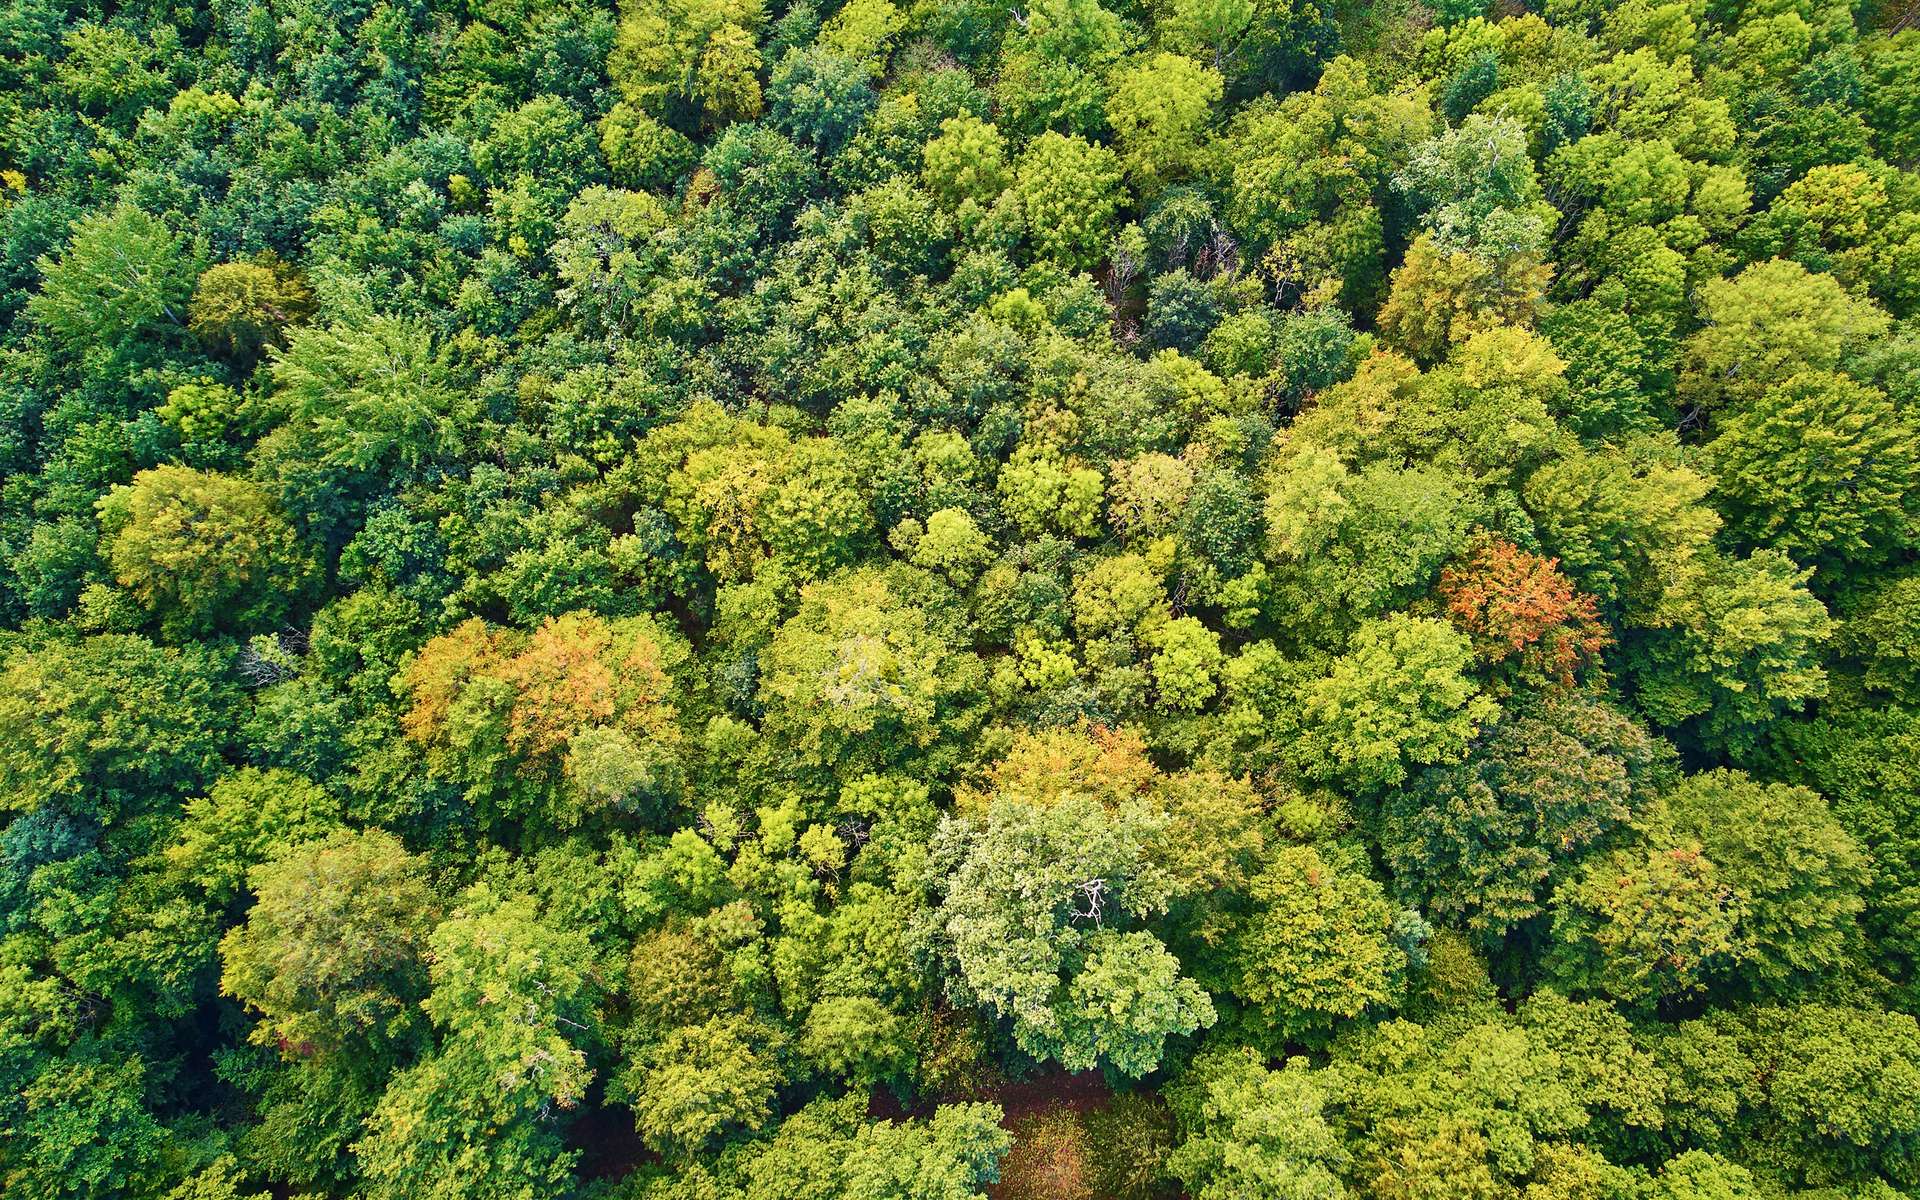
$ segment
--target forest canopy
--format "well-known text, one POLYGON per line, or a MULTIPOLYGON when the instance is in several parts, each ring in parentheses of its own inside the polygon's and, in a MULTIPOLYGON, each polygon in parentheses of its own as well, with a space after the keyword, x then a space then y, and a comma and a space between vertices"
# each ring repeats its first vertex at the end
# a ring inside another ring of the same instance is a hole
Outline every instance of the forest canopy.
POLYGON ((618 0, 0 0, 0 1192, 40 1200, 1920 1200, 1920 10, 1871 0, 618 0))

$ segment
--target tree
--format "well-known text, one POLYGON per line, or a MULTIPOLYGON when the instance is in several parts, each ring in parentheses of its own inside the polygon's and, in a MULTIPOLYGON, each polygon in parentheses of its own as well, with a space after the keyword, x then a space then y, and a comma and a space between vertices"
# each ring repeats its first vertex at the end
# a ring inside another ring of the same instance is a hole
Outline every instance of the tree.
POLYGON ((1524 251, 1494 263, 1468 250, 1449 249, 1432 234, 1422 233, 1409 249, 1402 265, 1392 272, 1390 297, 1378 316, 1382 333, 1392 343, 1424 363, 1443 359, 1452 347, 1479 333, 1505 325, 1532 326, 1541 309, 1552 269, 1524 251))
POLYGON ((718 1017, 701 1024, 686 1026, 668 1035, 644 1060, 629 1067, 627 1085, 641 1135, 658 1151, 680 1158, 690 1158, 717 1138, 740 1129, 756 1130, 768 1119, 775 1090, 783 1076, 767 1050, 769 1031, 739 1017, 718 1017))
POLYGON ((1695 846, 1651 848, 1636 844, 1588 859, 1577 876, 1556 893, 1550 968, 1561 985, 1577 993, 1604 995, 1633 1005, 1686 999, 1704 991, 1714 977, 1736 968, 1736 937, 1741 915, 1739 898, 1713 862, 1695 846))
POLYGON ((1397 469, 1381 463, 1354 474, 1329 452, 1310 448, 1272 474, 1273 488, 1266 500, 1267 562, 1272 565, 1270 610, 1283 616, 1288 632, 1304 641, 1323 642, 1409 602, 1429 588, 1445 562, 1466 547, 1474 506, 1452 475, 1432 468, 1397 469))
POLYGON ((117 1053, 111 1048, 88 1041, 66 1060, 56 1060, 24 1089, 8 1122, 8 1150, 1 1156, 9 1191, 36 1200, 107 1200, 131 1188, 155 1192, 163 1186, 168 1159, 179 1152, 172 1135, 156 1118, 146 1103, 147 1069, 140 1056, 117 1053))
POLYGON ((870 84, 870 73, 863 63, 820 48, 793 49, 774 67, 769 84, 770 100, 769 118, 775 126, 800 141, 828 153, 834 153, 869 115, 877 102, 870 84))
POLYGON ((663 123, 641 107, 622 100, 615 104, 601 120, 599 129, 601 153, 614 180, 623 186, 665 191, 695 164, 697 148, 683 133, 663 123))
POLYGON ((1106 108, 1107 118, 1119 138, 1125 168, 1137 194, 1148 197, 1192 168, 1211 107, 1220 100, 1224 84, 1218 72, 1182 55, 1159 52, 1115 72, 1106 108))
POLYGON ((42 277, 40 289, 27 301, 27 314, 75 357, 97 363, 147 337, 164 337, 166 331, 184 324, 195 266, 177 234, 160 220, 131 205, 123 205, 77 221, 64 253, 58 258, 44 256, 37 261, 42 277))
POLYGON ((1361 792, 1399 785, 1414 766, 1459 761, 1480 727, 1498 716, 1498 705, 1464 675, 1472 660, 1467 639, 1443 621, 1397 614, 1363 623, 1353 635, 1346 653, 1334 661, 1326 675, 1300 688, 1300 737, 1289 752, 1300 769, 1312 777, 1338 780, 1361 792))
POLYGON ((716 127, 758 115, 763 98, 757 75, 762 64, 755 37, 764 15, 759 0, 638 0, 621 6, 622 14, 607 69, 622 100, 676 125, 716 127))
POLYGON ((1756 1056, 1756 1068, 1767 1076, 1767 1099, 1795 1156, 1791 1161, 1806 1174, 1878 1172, 1897 1185, 1911 1187, 1920 1173, 1913 1146, 1920 1129, 1920 1108, 1914 1088, 1920 1081, 1920 1026, 1910 1014, 1811 1004, 1756 1011, 1750 1043, 1756 1056))
POLYGON ((209 346, 244 362, 268 347, 280 345, 287 328, 309 317, 314 307, 314 296, 299 275, 274 256, 264 255, 256 261, 218 264, 201 273, 188 308, 188 324, 193 333, 209 346))
POLYGON ((1029 236, 1038 258, 1072 269, 1088 269, 1096 264, 1108 245, 1111 219, 1125 201, 1119 161, 1112 151, 1084 140, 1050 131, 1033 140, 1015 167, 1012 190, 1021 204, 1029 236))
POLYGON ((1627 661, 1637 683, 1637 701, 1657 725, 1677 726, 1690 722, 1691 732, 1706 744, 1738 751, 1753 746, 1766 722, 1825 693, 1828 680, 1816 656, 1834 628, 1824 606, 1803 586, 1810 573, 1796 569, 1791 560, 1772 550, 1757 550, 1745 559, 1712 556, 1666 597, 1653 615, 1656 628, 1627 648, 1627 661))
POLYGON ((1716 478, 1716 491, 1729 533, 1747 546, 1767 546, 1803 563, 1815 564, 1852 575, 1904 548, 1911 541, 1915 507, 1914 480, 1920 465, 1920 436, 1883 393, 1836 374, 1801 373, 1725 414, 1705 450, 1706 465, 1716 478))
POLYGON ((274 437, 267 457, 343 473, 402 474, 456 452, 462 443, 462 426, 474 416, 470 399, 453 386, 447 354, 422 323, 383 314, 361 313, 324 325, 305 326, 294 333, 286 349, 274 355, 271 366, 275 402, 287 422, 274 437))
POLYGON ((464 784, 470 797, 509 817, 535 813, 564 828, 611 807, 628 811, 675 797, 681 784, 676 674, 690 652, 678 635, 650 616, 608 620, 579 611, 546 620, 533 634, 519 635, 472 619, 427 642, 395 676, 396 691, 413 702, 400 720, 404 733, 427 748, 429 764, 441 777, 464 784))
POLYGON ((798 1047, 802 1055, 821 1072, 846 1078, 855 1085, 869 1087, 907 1067, 912 1048, 906 1037, 905 1022, 878 1000, 862 996, 824 998, 811 1008, 798 1047))
POLYGON ((1760 993, 1783 991, 1809 979, 1828 978, 1843 969, 1860 947, 1857 919, 1863 907, 1862 892, 1870 877, 1866 858, 1855 841, 1834 819, 1823 798, 1804 788, 1757 782, 1742 773, 1722 769, 1688 777, 1665 797, 1664 811, 1653 815, 1649 839, 1662 848, 1697 845, 1735 894, 1738 914, 1736 949, 1742 983, 1760 993))
POLYGON ((987 207, 1007 188, 1012 178, 1005 164, 1005 140, 997 126, 967 112, 943 120, 938 135, 925 143, 923 177, 935 195, 947 208, 957 208, 967 201, 987 207))
POLYGON ((298 847, 250 872, 247 879, 256 899, 244 922, 221 939, 222 989, 260 1014, 249 1039, 290 1056, 376 1051, 404 1044, 417 1029, 416 1006, 427 990, 427 940, 437 904, 421 863, 387 832, 375 831, 336 833, 325 841, 298 847))
POLYGON ((1868 302, 1853 297, 1830 275, 1809 272, 1798 263, 1776 259, 1750 266, 1732 279, 1710 281, 1701 288, 1699 303, 1705 326, 1686 340, 1678 393, 1686 403, 1706 409, 1752 403, 1796 374, 1836 370, 1846 355, 1885 333, 1890 325, 1886 314, 1868 302))
POLYGON ((1381 849, 1404 896, 1418 899, 1435 916, 1461 921, 1490 940, 1541 914, 1554 888, 1582 851, 1596 846, 1645 807, 1670 770, 1670 753, 1621 712, 1589 699, 1569 696, 1517 714, 1489 732, 1463 764, 1431 767, 1388 796, 1382 810, 1381 849))
POLYGON ((744 1195, 750 1200, 825 1200, 854 1195, 881 1200, 983 1200, 985 1188, 997 1179, 999 1164, 1009 1145, 1009 1135, 999 1125, 1001 1113, 996 1105, 972 1103, 938 1105, 928 1120, 870 1122, 864 1118, 864 1099, 857 1093, 837 1099, 818 1099, 784 1121, 771 1140, 748 1157, 742 1168, 744 1195))
POLYGON ((265 630, 281 622, 310 589, 317 573, 312 555, 262 487, 239 478, 163 465, 137 474, 131 483, 114 489, 98 503, 102 554, 116 579, 170 636, 184 637, 220 631, 242 633, 265 630))
POLYGON ((249 871, 304 844, 324 839, 338 827, 341 805, 323 789, 293 772, 277 768, 264 770, 249 767, 222 778, 202 797, 189 801, 173 844, 166 849, 167 861, 220 903, 230 901, 242 891, 249 871))
POLYGON ((1085 791, 1028 790, 1006 775, 997 796, 980 816, 947 819, 934 840, 934 852, 945 882, 927 932, 953 961, 955 998, 982 1005, 1011 1022, 1014 1041, 1028 1053, 1080 1071, 1104 1063, 1136 1078, 1156 1068, 1165 1039, 1213 1023, 1212 1004, 1156 937, 1131 926, 1167 906, 1170 882, 1151 859, 1152 840, 1167 820, 1136 797, 1113 797, 1113 809, 1085 791))
POLYGON ((1247 1005, 1244 1026, 1274 1047, 1329 1035, 1343 1022, 1370 1012, 1390 1011, 1402 997, 1407 969, 1406 952, 1394 941, 1396 915, 1378 884, 1366 876, 1329 861, 1310 846, 1285 847, 1246 887, 1251 911, 1234 924, 1225 949, 1230 991, 1247 1005))
POLYGON ((1519 255, 1543 256, 1556 212, 1542 202, 1542 191, 1528 150, 1526 130, 1516 119, 1473 113, 1458 128, 1448 129, 1416 147, 1395 183, 1424 209, 1423 222, 1441 249, 1470 252, 1497 264, 1514 261, 1519 255))
POLYGON ((49 804, 105 822, 201 791, 221 772, 223 748, 231 735, 237 696, 219 657, 198 647, 165 650, 135 635, 105 635, 13 649, 0 672, 0 805, 12 812, 31 813, 49 804))
POLYGON ((763 654, 759 693, 767 709, 767 727, 790 739, 797 750, 830 763, 854 749, 876 762, 935 743, 947 730, 943 726, 979 684, 980 668, 973 656, 959 649, 934 615, 895 596, 885 574, 870 568, 804 588, 797 613, 779 628, 763 654))
POLYGON ((592 1008, 594 954, 584 934, 552 928, 525 897, 500 897, 482 884, 463 895, 461 904, 428 938, 431 990, 421 1006, 442 1036, 438 1050, 421 1064, 397 1074, 368 1120, 368 1133, 354 1148, 372 1195, 383 1197, 539 1197, 566 1182, 574 1153, 564 1150, 547 1123, 553 1111, 575 1107, 592 1075, 579 1044, 592 1008))
POLYGON ((1436 592, 1450 621, 1473 639, 1475 651, 1483 661, 1494 665, 1511 661, 1516 672, 1529 683, 1572 687, 1578 670, 1594 663, 1611 638, 1600 619, 1594 598, 1577 593, 1553 560, 1529 553, 1500 538, 1481 541, 1463 561, 1442 571, 1436 592))
POLYGON ((1265 1068, 1254 1050, 1242 1047, 1210 1051, 1195 1061, 1169 1098, 1186 1136, 1168 1166, 1198 1200, 1251 1200, 1255 1197, 1277 1197, 1283 1200, 1344 1200, 1348 1193, 1344 1178, 1353 1160, 1328 1112, 1328 1096, 1315 1075, 1297 1058, 1278 1071, 1265 1068))

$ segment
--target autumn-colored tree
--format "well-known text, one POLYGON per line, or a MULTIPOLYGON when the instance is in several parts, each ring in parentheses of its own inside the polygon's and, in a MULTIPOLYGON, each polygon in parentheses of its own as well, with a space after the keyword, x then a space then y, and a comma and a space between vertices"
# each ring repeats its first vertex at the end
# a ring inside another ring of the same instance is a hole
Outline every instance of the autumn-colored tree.
POLYGON ((1557 568, 1558 561, 1525 551, 1496 537, 1482 542, 1461 563, 1442 569, 1436 592, 1449 619, 1473 639, 1476 652, 1491 664, 1513 661, 1523 676, 1572 687, 1577 670, 1593 663, 1611 639, 1600 620, 1594 597, 1581 595, 1557 568))

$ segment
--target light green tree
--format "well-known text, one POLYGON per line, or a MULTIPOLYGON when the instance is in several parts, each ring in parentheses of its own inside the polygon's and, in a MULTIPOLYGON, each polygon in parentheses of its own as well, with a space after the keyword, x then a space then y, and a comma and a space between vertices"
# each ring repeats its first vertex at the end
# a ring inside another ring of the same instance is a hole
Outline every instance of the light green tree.
POLYGON ((120 585, 172 636, 261 631, 283 620, 317 580, 317 563, 263 487, 240 478, 168 465, 145 470, 98 502, 102 555, 120 585))
POLYGON ((1333 662, 1326 676, 1304 683, 1298 695, 1300 732, 1289 753, 1301 770, 1314 777, 1337 780, 1363 792, 1404 783, 1412 767, 1459 761, 1479 729, 1497 717, 1500 708, 1465 673, 1472 663, 1472 649, 1465 636, 1443 621, 1397 614, 1362 624, 1354 634, 1346 653, 1333 662))

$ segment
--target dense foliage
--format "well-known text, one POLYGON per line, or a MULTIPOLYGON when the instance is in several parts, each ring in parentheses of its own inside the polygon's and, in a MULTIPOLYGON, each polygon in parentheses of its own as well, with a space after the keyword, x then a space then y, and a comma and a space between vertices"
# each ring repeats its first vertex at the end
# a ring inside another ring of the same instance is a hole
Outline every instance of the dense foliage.
POLYGON ((1862 0, 1111 0, 216 0, 206 5, 0 0, 0 1191, 17 1200, 966 1200, 982 1196, 1325 1200, 1899 1200, 1920 1188, 1920 27, 1862 0))

